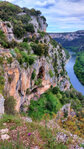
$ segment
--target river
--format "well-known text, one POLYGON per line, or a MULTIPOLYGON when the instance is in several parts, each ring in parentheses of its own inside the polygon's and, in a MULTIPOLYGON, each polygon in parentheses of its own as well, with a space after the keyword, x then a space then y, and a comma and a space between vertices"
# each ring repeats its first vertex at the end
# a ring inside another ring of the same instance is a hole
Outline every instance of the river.
POLYGON ((83 96, 84 94, 84 87, 80 82, 76 76, 74 72, 74 69, 73 68, 75 63, 76 57, 77 56, 72 54, 74 53, 70 52, 71 57, 69 61, 67 63, 65 67, 66 70, 70 79, 70 81, 75 89, 80 92, 82 93, 83 96))

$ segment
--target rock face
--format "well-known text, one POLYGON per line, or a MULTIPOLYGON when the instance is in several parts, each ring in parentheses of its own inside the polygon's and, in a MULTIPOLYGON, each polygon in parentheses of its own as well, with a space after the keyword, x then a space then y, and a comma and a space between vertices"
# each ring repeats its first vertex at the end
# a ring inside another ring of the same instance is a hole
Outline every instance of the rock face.
MULTIPOLYGON (((21 106, 24 104, 29 105, 31 99, 35 99, 35 100, 40 97, 41 93, 42 94, 52 86, 54 87, 58 85, 59 86, 61 90, 65 90, 69 89, 70 85, 66 74, 61 74, 62 70, 63 72, 65 61, 66 63, 66 56, 63 49, 60 49, 60 47, 57 43, 57 47, 55 49, 51 43, 50 45, 50 38, 48 35, 44 35, 46 36, 40 40, 44 41, 46 38, 46 42, 49 43, 48 45, 49 47, 48 52, 49 56, 46 57, 44 56, 39 57, 37 56, 33 65, 25 68, 25 67, 22 68, 18 62, 18 61, 14 59, 14 60, 10 65, 8 64, 4 64, 5 76, 6 81, 5 82, 5 91, 10 95, 8 96, 13 96, 16 100, 17 104, 16 106, 16 110, 19 111, 21 106), (35 82, 40 79, 41 81, 41 83, 37 85, 35 82), (35 77, 36 78, 32 79, 32 75, 35 70, 35 77), (53 75, 51 77, 50 71, 53 75), (55 73, 56 70, 56 75, 55 73), (58 66, 55 66, 56 65, 58 66)), ((2 50, 5 51, 7 50, 2 50)), ((4 55, 4 52, 3 53, 4 55)))
MULTIPOLYGON (((16 39, 13 33, 13 28, 12 24, 8 21, 0 21, 0 29, 3 30, 3 31, 5 34, 9 42, 10 41, 15 40, 17 42, 22 42, 22 39, 16 39)), ((45 19, 39 16, 38 17, 32 16, 31 16, 31 19, 29 23, 33 24, 35 32, 36 33, 38 33, 38 30, 45 32, 46 32, 46 29, 48 25, 47 26, 46 20, 43 20, 45 19)), ((29 36, 31 36, 31 33, 29 33, 29 36)), ((26 13, 22 14, 25 15, 25 14, 26 13)))
POLYGON ((80 31, 73 32, 61 33, 50 33, 50 36, 53 38, 58 38, 59 40, 59 38, 70 41, 76 39, 81 37, 79 36, 84 37, 84 30, 80 30, 80 31))
MULTIPOLYGON (((61 76, 60 73, 61 69, 62 71, 62 66, 60 65, 62 62, 62 58, 61 60, 59 56, 57 60, 58 62, 58 68, 57 68, 59 73, 59 77, 57 78, 54 71, 53 65, 54 54, 53 52, 52 54, 50 50, 50 55, 53 57, 53 59, 45 58, 44 56, 40 58, 37 58, 32 67, 28 67, 27 69, 23 68, 22 69, 17 61, 15 61, 10 65, 12 66, 5 67, 5 76, 6 80, 5 85, 5 89, 9 94, 10 96, 14 96, 17 102, 16 110, 19 111, 21 105, 25 103, 23 102, 27 101, 28 105, 30 103, 30 99, 38 97, 42 94, 47 90, 49 89, 51 85, 54 86, 56 86, 59 82, 59 88, 60 86, 61 90, 65 90, 69 89, 70 85, 69 81, 67 80, 67 76, 61 76), (38 78, 41 78, 42 82, 40 86, 35 85, 35 80, 38 80, 38 78), (34 80, 32 80, 32 74, 34 71, 35 69, 36 75, 34 80), (49 73, 50 69, 51 70, 53 74, 52 78, 49 73), (29 94, 27 94, 27 90, 29 90, 29 94), (65 85, 63 85, 62 81, 63 81, 65 85)), ((54 49, 58 55, 60 55, 59 54, 57 50, 58 49, 54 49)))
POLYGON ((71 104, 67 104, 63 106, 57 114, 57 119, 65 118, 65 120, 62 121, 66 121, 67 117, 68 118, 76 116, 76 114, 74 110, 72 109, 71 108, 71 104))
POLYGON ((1 117, 3 113, 4 115, 4 101, 5 101, 4 97, 0 94, 0 115, 1 117))
MULTIPOLYGON (((54 87, 58 85, 58 86, 61 90, 65 90, 69 89, 70 85, 70 84, 67 77, 64 66, 66 61, 66 57, 65 53, 63 49, 59 44, 52 40, 48 34, 46 33, 46 29, 47 25, 45 17, 42 16, 38 14, 38 11, 33 11, 34 14, 35 15, 31 14, 32 11, 27 10, 27 12, 25 8, 23 13, 23 8, 20 13, 16 13, 16 18, 19 16, 23 16, 22 18, 18 18, 24 20, 25 22, 25 17, 29 19, 26 25, 28 26, 30 23, 30 28, 32 27, 33 28, 34 26, 35 33, 34 31, 29 32, 29 30, 25 30, 24 22, 22 30, 24 29, 26 32, 21 36, 20 40, 19 40, 15 38, 13 33, 14 29, 14 22, 2 21, 0 21, 0 28, 5 34, 9 42, 13 40, 13 49, 0 49, 0 56, 3 57, 2 62, 2 68, 4 71, 4 76, 5 80, 4 87, 5 92, 10 96, 13 96, 16 100, 16 109, 18 112, 25 102, 27 105, 30 104, 30 100, 32 99, 37 100, 40 96, 42 94, 52 86, 54 87), (34 61, 32 64, 29 64, 29 60, 34 61), (32 44, 37 52, 35 53, 34 48, 33 50, 32 44), (22 64, 21 65, 20 60, 22 60, 22 64), (27 45, 25 49, 25 44, 27 45), (23 41, 26 40, 26 43, 23 41), (22 42, 21 44, 18 42, 22 42), (40 51, 39 53, 38 55, 38 51, 40 51), (32 77, 34 74, 34 78, 32 77), (32 36, 31 37, 31 38, 28 37, 32 36)), ((9 47, 12 45, 8 44, 10 45, 9 47)))
POLYGON ((44 21, 44 18, 38 16, 38 18, 34 16, 31 16, 31 19, 30 24, 31 22, 34 26, 35 32, 38 32, 38 30, 46 32, 47 24, 45 19, 44 21))
POLYGON ((8 21, 2 22, 4 21, 0 21, 0 29, 2 29, 6 36, 8 40, 8 41, 12 41, 14 39, 13 28, 10 22, 8 21), (9 25, 9 26, 8 27, 8 25, 9 25))

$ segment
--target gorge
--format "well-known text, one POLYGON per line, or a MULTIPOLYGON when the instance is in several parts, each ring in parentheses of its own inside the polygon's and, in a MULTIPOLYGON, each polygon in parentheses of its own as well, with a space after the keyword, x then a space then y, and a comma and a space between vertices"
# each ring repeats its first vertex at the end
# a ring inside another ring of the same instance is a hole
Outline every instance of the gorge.
POLYGON ((69 59, 69 55, 65 49, 46 32, 46 29, 48 25, 46 19, 39 10, 24 8, 26 7, 21 8, 21 7, 13 4, 6 1, 0 1, 0 149, 84 149, 84 101, 83 90, 82 86, 80 85, 81 89, 81 94, 78 89, 76 83, 77 79, 73 71, 73 67, 75 60, 73 56, 67 64, 66 63, 69 59), (74 90, 74 85, 76 85, 78 91, 74 90), (73 85, 73 80, 75 81, 73 85), (71 81, 69 78, 70 75, 71 81))
MULTIPOLYGON (((84 87, 78 79, 74 71, 74 67, 76 59, 76 57, 79 51, 79 53, 82 51, 84 51, 84 31, 82 30, 74 32, 58 33, 49 33, 52 38, 57 41, 61 44, 62 44, 62 45, 66 50, 70 52, 71 58, 68 62, 68 64, 66 64, 66 71, 67 71, 70 78, 70 80, 73 86, 76 90, 80 92, 84 95, 84 87)), ((81 76, 80 78, 82 81, 83 76, 81 76)), ((80 73, 82 73, 82 70, 84 69, 82 69, 80 73)), ((76 69, 77 71, 77 68, 76 69)))
POLYGON ((74 72, 74 66, 76 58, 76 54, 75 56, 73 52, 70 52, 71 57, 69 61, 67 63, 65 67, 71 82, 71 83, 76 90, 80 92, 84 95, 84 85, 82 85, 76 76, 76 74, 74 72))

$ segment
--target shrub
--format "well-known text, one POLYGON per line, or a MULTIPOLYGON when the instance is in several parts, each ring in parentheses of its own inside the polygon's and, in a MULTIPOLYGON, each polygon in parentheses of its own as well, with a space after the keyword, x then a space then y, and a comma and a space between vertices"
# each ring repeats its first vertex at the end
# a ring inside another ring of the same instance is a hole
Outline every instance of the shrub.
POLYGON ((0 84, 2 84, 3 86, 4 82, 4 77, 2 76, 0 76, 0 84))
POLYGON ((43 55, 43 52, 42 47, 37 44, 33 43, 31 45, 33 50, 36 55, 41 56, 43 55))
POLYGON ((49 74, 51 78, 54 76, 53 72, 51 71, 53 70, 49 70, 49 74))
POLYGON ((40 43, 36 44, 37 43, 32 43, 31 46, 35 54, 39 56, 44 56, 42 55, 47 56, 48 54, 48 46, 45 44, 40 43))
POLYGON ((38 30, 38 32, 42 38, 47 34, 43 31, 38 30))
POLYGON ((43 118, 41 117, 45 116, 43 115, 47 113, 51 116, 52 116, 54 111, 54 113, 58 113, 56 112, 61 108, 61 104, 58 98, 50 92, 47 93, 42 95, 42 97, 40 97, 38 101, 31 100, 31 102, 29 108, 29 112, 28 110, 29 115, 35 119, 39 119, 39 120, 43 118))
POLYGON ((22 23, 20 22, 16 23, 18 24, 14 24, 13 28, 13 32, 15 36, 19 39, 21 39, 24 35, 26 32, 26 31, 22 23))
POLYGON ((41 15, 41 13, 38 9, 37 11, 33 8, 30 10, 31 14, 31 15, 36 16, 41 15))
POLYGON ((15 101, 14 97, 10 96, 9 97, 5 97, 4 108, 5 106, 5 112, 10 115, 11 114, 15 114, 15 113, 16 99, 15 101))
POLYGON ((8 57, 10 58, 7 58, 7 62, 10 64, 11 64, 13 60, 12 57, 8 57))
POLYGON ((9 77, 8 75, 8 81, 11 85, 12 80, 13 82, 14 75, 10 75, 9 77))
POLYGON ((32 73, 31 78, 33 81, 35 79, 36 75, 36 71, 35 69, 32 73))
POLYGON ((40 86, 42 85, 42 79, 38 78, 40 79, 38 79, 35 81, 35 85, 40 86))
POLYGON ((35 32, 33 24, 29 24, 25 26, 25 30, 28 32, 34 33, 35 32))
POLYGON ((30 92, 30 89, 28 88, 27 87, 26 94, 27 96, 30 92))
POLYGON ((15 51, 14 50, 10 50, 10 52, 12 56, 12 57, 16 57, 15 51))
POLYGON ((59 88, 58 87, 54 87, 52 90, 53 94, 57 94, 59 92, 59 88))
POLYGON ((4 64, 3 63, 4 58, 0 56, 0 64, 4 64))
POLYGON ((0 93, 3 94, 4 87, 5 81, 4 76, 1 75, 0 78, 0 93))
POLYGON ((28 38, 24 38, 23 41, 24 42, 28 42, 28 38))
POLYGON ((53 48, 56 48, 57 46, 57 42, 53 39, 51 37, 50 42, 53 46, 53 48))
POLYGON ((31 47, 30 46, 27 42, 22 42, 21 44, 20 42, 20 46, 24 51, 24 49, 28 51, 28 54, 30 54, 31 47))
POLYGON ((30 65, 34 64, 35 58, 33 56, 29 56, 29 65, 30 65))
POLYGON ((8 23, 6 23, 7 27, 11 28, 11 25, 8 23))
POLYGON ((13 41, 6 43, 8 44, 8 48, 15 48, 18 44, 15 40, 11 40, 13 41))

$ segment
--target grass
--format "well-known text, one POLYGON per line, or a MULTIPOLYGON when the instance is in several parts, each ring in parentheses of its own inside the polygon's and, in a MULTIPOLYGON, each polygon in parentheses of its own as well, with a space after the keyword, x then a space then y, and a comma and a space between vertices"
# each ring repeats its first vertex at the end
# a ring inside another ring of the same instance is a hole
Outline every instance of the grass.
POLYGON ((29 148, 37 146, 41 149, 41 148, 44 149, 66 149, 68 148, 64 145, 60 143, 57 143, 56 140, 56 134, 53 134, 53 131, 51 129, 47 128, 45 124, 43 125, 39 123, 34 121, 31 123, 26 122, 19 118, 20 117, 21 117, 20 115, 12 116, 14 115, 9 115, 5 114, 0 121, 0 129, 4 128, 8 128, 9 129, 9 133, 8 133, 10 137, 10 140, 8 141, 4 141, 4 142, 0 140, 0 149, 31 149, 29 148), (28 133, 31 133, 31 136, 28 136, 28 133), (5 127, 4 125, 4 123, 6 123, 5 127), (4 126, 4 127, 1 127, 1 125, 4 126))
POLYGON ((21 125, 21 118, 20 120, 19 116, 16 116, 4 114, 2 118, 1 120, 0 118, 0 129, 1 129, 7 126, 4 126, 4 123, 10 123, 15 124, 9 128, 12 129, 15 127, 16 129, 16 127, 21 125))
POLYGON ((53 131, 50 129, 45 126, 47 125, 43 126, 37 123, 32 122, 34 123, 27 124, 29 123, 26 124, 28 129, 28 131, 29 129, 31 133, 36 132, 34 133, 39 134, 33 137, 35 138, 33 138, 35 141, 37 136, 39 137, 39 138, 38 142, 41 148, 44 149, 67 149, 67 146, 66 146, 61 143, 57 143, 56 140, 56 135, 55 133, 53 137, 53 131), (39 141, 40 139, 40 143, 39 141))

